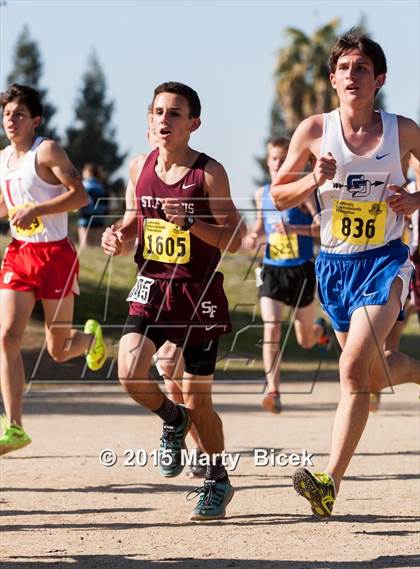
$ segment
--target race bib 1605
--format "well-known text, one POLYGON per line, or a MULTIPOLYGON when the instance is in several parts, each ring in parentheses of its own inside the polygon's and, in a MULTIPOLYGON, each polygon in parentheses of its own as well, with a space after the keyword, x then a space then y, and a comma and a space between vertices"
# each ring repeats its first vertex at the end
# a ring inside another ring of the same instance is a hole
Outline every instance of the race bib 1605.
POLYGON ((161 219, 146 219, 144 225, 144 230, 143 234, 144 240, 143 259, 161 262, 179 264, 187 264, 190 260, 190 234, 188 230, 182 230, 176 225, 161 219))

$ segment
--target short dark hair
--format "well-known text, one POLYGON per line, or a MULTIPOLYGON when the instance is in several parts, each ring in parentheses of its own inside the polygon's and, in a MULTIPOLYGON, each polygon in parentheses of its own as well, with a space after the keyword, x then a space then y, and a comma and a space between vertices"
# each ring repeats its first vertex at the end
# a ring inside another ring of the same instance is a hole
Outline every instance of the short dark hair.
POLYGON ((85 163, 83 167, 83 171, 87 171, 91 177, 99 179, 103 178, 102 177, 102 171, 101 166, 95 163, 85 163))
POLYGON ((190 112, 190 118, 199 118, 201 113, 201 105, 200 100, 196 91, 190 87, 182 83, 176 82, 170 81, 172 82, 166 82, 159 85, 155 88, 154 93, 152 104, 152 109, 153 107, 155 98, 162 93, 170 93, 182 96, 187 100, 189 106, 190 112))
POLYGON ((43 106, 42 106, 40 93, 32 87, 15 83, 8 87, 8 89, 0 95, 0 103, 3 110, 7 104, 15 101, 26 106, 30 113, 32 118, 39 116, 43 117, 43 106))
POLYGON ((337 39, 332 48, 329 59, 329 68, 331 73, 335 73, 338 59, 347 52, 356 49, 360 51, 372 61, 375 77, 381 74, 385 74, 387 71, 387 64, 385 55, 381 46, 366 35, 358 34, 355 30, 351 30, 337 39))
POLYGON ((279 147, 286 150, 288 149, 290 143, 290 139, 285 137, 273 137, 268 140, 267 144, 267 148, 274 147, 279 147))

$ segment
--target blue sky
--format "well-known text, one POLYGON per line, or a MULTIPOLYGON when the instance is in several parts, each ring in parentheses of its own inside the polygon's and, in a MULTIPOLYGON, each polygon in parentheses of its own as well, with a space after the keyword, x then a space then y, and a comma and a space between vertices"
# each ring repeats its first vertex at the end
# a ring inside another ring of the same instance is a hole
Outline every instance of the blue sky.
POLYGON ((108 94, 115 102, 114 124, 121 149, 128 151, 130 156, 149 150, 145 139, 146 110, 155 86, 163 81, 175 80, 184 82, 197 89, 203 104, 202 127, 192 137, 191 146, 212 156, 224 164, 228 172, 235 202, 245 207, 255 187, 254 180, 260 173, 254 157, 262 154, 269 125, 269 111, 274 95, 274 71, 277 51, 285 44, 284 28, 297 27, 309 33, 337 16, 341 19, 340 32, 358 23, 363 14, 372 37, 382 45, 387 56, 389 69, 385 90, 387 110, 418 119, 420 111, 420 41, 419 36, 420 4, 417 0, 401 1, 253 1, 192 1, 30 0, 0 0, 1 23, 0 78, 2 90, 6 85, 6 77, 11 68, 14 44, 24 25, 28 24, 33 38, 38 42, 44 62, 43 86, 48 88, 49 98, 59 109, 54 118, 60 134, 72 123, 74 104, 90 52, 94 47, 107 77, 108 94))

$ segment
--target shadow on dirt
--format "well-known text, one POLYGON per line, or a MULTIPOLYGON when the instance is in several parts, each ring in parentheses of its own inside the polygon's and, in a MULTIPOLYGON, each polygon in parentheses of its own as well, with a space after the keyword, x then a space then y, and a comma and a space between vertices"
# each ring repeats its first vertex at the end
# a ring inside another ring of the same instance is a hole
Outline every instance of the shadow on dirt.
POLYGON ((233 559, 222 558, 206 559, 183 558, 167 557, 155 561, 138 559, 143 555, 138 553, 119 555, 82 555, 70 556, 55 554, 52 551, 52 555, 37 557, 35 562, 30 560, 34 557, 12 557, 7 560, 9 569, 49 569, 54 566, 62 568, 68 566, 72 569, 228 569, 232 568, 243 569, 375 569, 386 569, 408 567, 419 567, 420 556, 412 555, 380 556, 374 559, 369 559, 361 561, 313 561, 281 560, 261 560, 233 559))

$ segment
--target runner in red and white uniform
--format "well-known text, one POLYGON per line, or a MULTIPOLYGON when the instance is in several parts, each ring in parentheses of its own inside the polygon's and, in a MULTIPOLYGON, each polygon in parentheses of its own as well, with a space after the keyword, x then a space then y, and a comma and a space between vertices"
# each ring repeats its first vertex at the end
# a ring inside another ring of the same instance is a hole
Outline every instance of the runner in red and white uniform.
POLYGON ((3 113, 3 126, 10 145, 0 153, 0 212, 8 212, 12 241, 6 250, 0 272, 1 373, 1 386, 6 416, 3 422, 3 433, 0 439, 0 455, 27 445, 32 441, 22 428, 22 401, 25 378, 21 350, 22 338, 36 301, 41 300, 44 312, 47 350, 56 362, 63 362, 87 352, 88 366, 98 370, 105 360, 105 352, 99 326, 93 321, 88 322, 84 333, 72 329, 74 293, 78 294, 78 263, 76 251, 67 236, 67 212, 87 204, 87 197, 79 175, 64 151, 56 142, 37 137, 35 133, 42 120, 42 106, 39 94, 30 87, 14 84, 0 96, 3 113))
POLYGON ((201 107, 197 92, 182 83, 163 83, 155 89, 152 107, 152 124, 158 147, 147 156, 142 156, 132 161, 128 194, 135 195, 136 209, 126 213, 123 226, 118 230, 113 227, 104 232, 103 245, 106 254, 115 255, 129 251, 134 241, 138 237, 136 259, 139 269, 137 281, 128 298, 130 304, 129 315, 119 348, 119 376, 121 382, 134 400, 157 414, 164 422, 160 456, 160 472, 167 477, 177 476, 182 470, 184 441, 192 420, 196 427, 204 449, 210 460, 203 487, 197 490, 198 502, 191 516, 192 520, 208 520, 222 518, 233 492, 220 455, 224 448, 222 423, 213 408, 211 390, 217 354, 217 338, 231 329, 227 301, 223 289, 223 275, 217 271, 221 248, 234 253, 240 246, 243 234, 240 217, 230 197, 229 183, 225 170, 218 162, 189 147, 190 134, 199 128, 201 107), (185 364, 183 381, 185 408, 171 402, 148 376, 152 356, 167 339, 182 347, 185 364))

